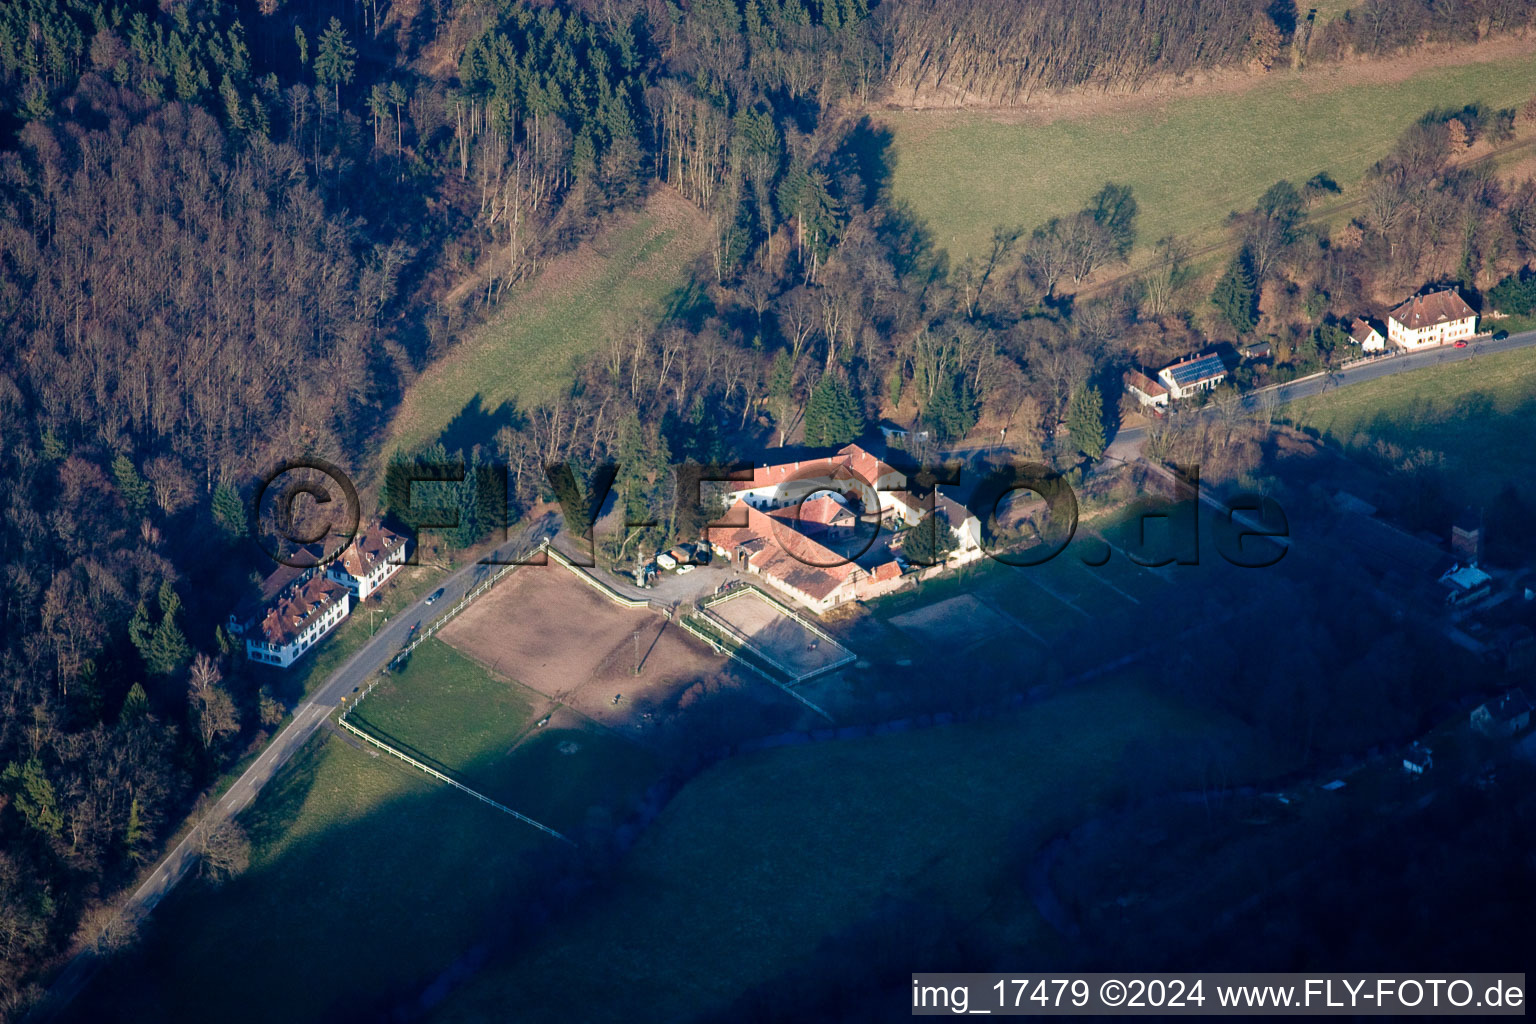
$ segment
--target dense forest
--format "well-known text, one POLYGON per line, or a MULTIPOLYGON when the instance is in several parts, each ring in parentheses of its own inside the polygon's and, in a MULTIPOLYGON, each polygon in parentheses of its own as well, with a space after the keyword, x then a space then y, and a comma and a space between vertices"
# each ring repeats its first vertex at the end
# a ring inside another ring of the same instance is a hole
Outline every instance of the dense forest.
MULTIPOLYGON (((990 255, 954 266, 888 193, 889 137, 864 111, 901 91, 950 88, 1001 100, 1082 83, 1132 87, 1157 73, 1273 62, 1296 28, 1293 8, 1247 3, 955 5, 944 0, 661 0, 364 2, 14 0, 0 7, 0 464, 7 497, 0 547, 0 1006, 10 1013, 34 998, 39 967, 98 926, 114 894, 150 859, 208 784, 283 719, 283 696, 239 657, 218 624, 266 567, 245 538, 252 481, 277 458, 309 454, 377 472, 384 429, 404 387, 520 281, 655 188, 670 188, 707 214, 713 231, 688 302, 658 323, 608 341, 557 400, 514 412, 466 459, 507 461, 515 514, 548 493, 545 464, 619 458, 624 503, 677 532, 666 466, 738 456, 766 443, 849 441, 883 413, 923 420, 937 442, 962 437, 985 420, 1031 454, 1073 462, 1099 453, 1119 371, 1198 347, 1213 320, 1233 338, 1272 337, 1291 372, 1338 356, 1338 326, 1378 287, 1456 280, 1473 295, 1514 273, 1536 253, 1536 184, 1509 189, 1487 172, 1453 163, 1461 149, 1512 130, 1515 112, 1472 109, 1430 114, 1372 174, 1366 212, 1333 238, 1305 226, 1304 213, 1330 182, 1282 183, 1232 223, 1241 249, 1212 299, 1192 281, 1186 242, 1162 238, 1156 268, 1123 287, 1075 296, 1099 271, 1124 263, 1136 238, 1136 197, 1112 181, 1048 224, 999 226, 990 255)), ((1368 0, 1322 36, 1329 55, 1375 54, 1526 25, 1536 4, 1467 0, 1457 17, 1421 0, 1368 0)), ((1164 448, 1196 446, 1232 476, 1254 469, 1253 452, 1228 436, 1165 437, 1164 448)), ((467 546, 499 518, 487 510, 451 540, 467 546)))

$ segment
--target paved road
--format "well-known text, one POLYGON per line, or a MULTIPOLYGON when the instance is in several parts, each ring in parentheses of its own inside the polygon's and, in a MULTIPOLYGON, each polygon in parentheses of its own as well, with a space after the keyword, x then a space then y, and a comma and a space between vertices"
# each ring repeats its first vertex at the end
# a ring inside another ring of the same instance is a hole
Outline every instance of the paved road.
MULTIPOLYGON (((1459 349, 1449 345, 1414 352, 1385 356, 1336 371, 1328 372, 1244 394, 1236 405, 1241 410, 1251 412, 1326 393, 1338 388, 1401 373, 1475 359, 1483 355, 1536 346, 1536 330, 1509 335, 1502 340, 1478 339, 1459 349)), ((1126 461, 1138 458, 1146 436, 1146 427, 1119 430, 1106 453, 1110 457, 1126 461)), ((1214 406, 1203 406, 1193 414, 1207 416, 1216 415, 1219 410, 1214 406)))
MULTIPOLYGON (((441 595, 428 606, 426 597, 391 617, 368 642, 328 678, 322 686, 296 707, 287 726, 269 742, 260 755, 208 810, 201 820, 160 862, 119 911, 118 921, 135 924, 147 916, 195 864, 201 831, 233 818, 246 808, 293 754, 299 750, 339 705, 377 671, 385 666, 414 636, 503 564, 526 552, 553 529, 550 516, 533 523, 481 561, 461 568, 441 584, 441 595)), ((75 956, 53 981, 46 1000, 31 1017, 38 1021, 51 1020, 61 1013, 92 977, 103 959, 88 948, 75 956)))

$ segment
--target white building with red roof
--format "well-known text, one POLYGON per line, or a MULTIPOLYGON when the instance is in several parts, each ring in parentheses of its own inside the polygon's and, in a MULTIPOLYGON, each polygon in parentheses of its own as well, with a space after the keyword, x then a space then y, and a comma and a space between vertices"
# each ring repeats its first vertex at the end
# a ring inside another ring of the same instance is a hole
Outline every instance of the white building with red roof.
POLYGON ((752 479, 732 482, 725 522, 735 525, 710 527, 707 535, 716 552, 738 569, 763 576, 764 581, 813 611, 822 612, 845 602, 869 599, 911 583, 911 578, 878 537, 881 528, 912 528, 932 511, 956 539, 948 561, 956 566, 982 557, 980 521, 963 506, 940 492, 922 498, 908 491, 906 475, 853 443, 827 457, 754 467, 752 479), (872 541, 850 556, 828 546, 869 536, 872 541))
POLYGON ((1363 351, 1367 352, 1380 351, 1384 350, 1386 341, 1382 334, 1368 321, 1360 317, 1355 317, 1351 325, 1350 336, 1352 342, 1360 346, 1363 351))
POLYGON ((346 587, 356 601, 360 602, 376 591, 404 565, 407 552, 407 539, 376 522, 359 531, 349 546, 327 567, 326 576, 346 587))
POLYGON ((850 557, 840 554, 800 531, 782 517, 764 513, 739 497, 721 521, 736 525, 710 527, 709 540, 715 552, 738 569, 761 576, 765 582, 802 605, 819 613, 849 602, 867 599, 895 590, 908 583, 894 558, 884 557, 867 570, 850 557))
POLYGON ((1388 339, 1404 349, 1414 349, 1450 343, 1471 338, 1476 332, 1476 314, 1454 287, 1411 298, 1388 314, 1388 339))
POLYGON ((753 508, 766 512, 799 503, 821 491, 843 496, 846 504, 859 506, 863 510, 870 511, 879 508, 884 515, 892 509, 889 492, 906 487, 906 475, 856 444, 849 444, 830 457, 754 467, 752 480, 733 481, 730 486, 732 498, 744 501, 753 508))
POLYGON ((314 568, 299 571, 281 570, 269 578, 263 594, 276 590, 253 617, 243 618, 238 614, 231 616, 230 633, 244 638, 247 657, 256 662, 286 669, 345 619, 352 607, 352 595, 346 587, 314 568))
POLYGON ((1123 381, 1126 391, 1134 397, 1143 406, 1167 407, 1169 403, 1169 389, 1160 382, 1135 369, 1124 372, 1123 381))

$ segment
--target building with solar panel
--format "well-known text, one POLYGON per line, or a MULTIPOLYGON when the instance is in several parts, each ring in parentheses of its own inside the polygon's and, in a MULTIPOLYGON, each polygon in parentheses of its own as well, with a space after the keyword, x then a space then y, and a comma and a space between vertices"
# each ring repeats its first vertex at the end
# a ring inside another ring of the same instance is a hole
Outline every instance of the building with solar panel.
POLYGON ((1158 378, 1167 387, 1172 399, 1182 399, 1203 391, 1211 390, 1224 380, 1228 372, 1224 362, 1218 353, 1195 356, 1171 365, 1158 372, 1158 378))

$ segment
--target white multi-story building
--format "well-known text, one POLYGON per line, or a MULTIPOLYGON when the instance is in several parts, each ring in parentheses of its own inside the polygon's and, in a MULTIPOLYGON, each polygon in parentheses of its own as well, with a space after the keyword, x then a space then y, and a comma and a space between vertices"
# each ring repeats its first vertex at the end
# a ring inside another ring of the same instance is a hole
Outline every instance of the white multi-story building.
POLYGON ((346 587, 356 601, 361 602, 380 587, 404 565, 407 552, 406 538, 376 523, 359 532, 348 547, 327 567, 326 574, 328 578, 346 587))
POLYGON ((1408 350, 1450 343, 1471 338, 1476 332, 1476 315, 1454 287, 1412 298, 1391 312, 1388 317, 1388 339, 1398 346, 1408 350))
POLYGON ((340 623, 351 611, 352 595, 344 586, 313 568, 304 571, 287 583, 254 619, 239 622, 236 615, 231 617, 230 632, 244 638, 247 656, 254 661, 282 668, 289 667, 340 623))

